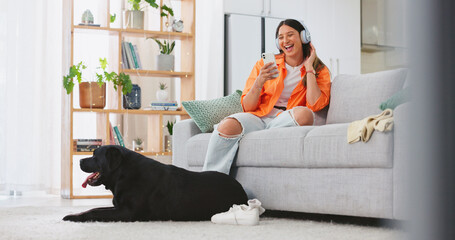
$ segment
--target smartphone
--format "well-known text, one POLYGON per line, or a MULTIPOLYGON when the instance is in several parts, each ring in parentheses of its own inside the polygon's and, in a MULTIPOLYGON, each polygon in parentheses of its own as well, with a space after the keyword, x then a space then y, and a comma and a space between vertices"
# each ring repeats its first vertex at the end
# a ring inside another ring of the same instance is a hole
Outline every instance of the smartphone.
MULTIPOLYGON (((276 62, 275 55, 272 53, 262 53, 262 57, 264 62, 264 65, 271 62, 272 64, 273 62, 273 66, 277 67, 276 62)), ((278 71, 274 76, 273 74, 273 78, 277 78, 279 76, 278 71)))

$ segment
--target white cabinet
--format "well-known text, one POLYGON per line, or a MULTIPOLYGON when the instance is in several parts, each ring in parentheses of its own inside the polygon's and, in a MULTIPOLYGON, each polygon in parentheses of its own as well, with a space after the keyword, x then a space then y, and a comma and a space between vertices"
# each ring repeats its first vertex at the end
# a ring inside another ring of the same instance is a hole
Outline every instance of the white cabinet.
POLYGON ((259 16, 279 18, 292 18, 301 20, 305 18, 306 12, 306 0, 240 0, 224 0, 224 7, 225 13, 232 13, 259 16))
POLYGON ((312 35, 312 40, 319 58, 325 63, 331 72, 333 78, 339 74, 360 74, 361 65, 360 60, 361 50, 360 35, 361 31, 360 0, 307 0, 308 13, 305 21, 312 35))
POLYGON ((224 12, 227 13, 233 13, 251 15, 257 16, 261 16, 265 14, 265 0, 224 0, 224 12))
POLYGON ((283 18, 289 18, 301 20, 305 19, 307 15, 307 0, 265 0, 265 7, 266 13, 265 11, 266 16, 270 17, 283 18))
POLYGON ((266 51, 275 52, 277 51, 273 41, 276 27, 281 19, 292 18, 304 21, 308 28, 312 36, 312 41, 320 58, 327 66, 330 70, 333 78, 339 74, 360 74, 361 66, 360 58, 361 54, 361 29, 360 0, 246 0, 224 0, 225 13, 242 14, 264 17, 265 19, 266 51))

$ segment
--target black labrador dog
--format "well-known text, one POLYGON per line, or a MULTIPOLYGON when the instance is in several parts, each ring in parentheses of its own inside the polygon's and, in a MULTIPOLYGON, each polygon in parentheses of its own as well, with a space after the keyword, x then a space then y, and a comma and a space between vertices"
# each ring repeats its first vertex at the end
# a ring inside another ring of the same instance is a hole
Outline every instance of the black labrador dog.
POLYGON ((120 146, 110 145, 101 147, 95 150, 92 157, 81 159, 80 166, 83 171, 91 174, 84 183, 93 186, 105 185, 105 188, 111 190, 113 195, 113 207, 97 208, 77 214, 64 216, 63 220, 79 222, 92 221, 142 221, 159 220, 192 221, 210 220, 212 215, 226 211, 234 204, 247 204, 247 196, 241 184, 231 177, 222 173, 212 171, 202 172, 193 172, 171 165, 166 165, 120 146))

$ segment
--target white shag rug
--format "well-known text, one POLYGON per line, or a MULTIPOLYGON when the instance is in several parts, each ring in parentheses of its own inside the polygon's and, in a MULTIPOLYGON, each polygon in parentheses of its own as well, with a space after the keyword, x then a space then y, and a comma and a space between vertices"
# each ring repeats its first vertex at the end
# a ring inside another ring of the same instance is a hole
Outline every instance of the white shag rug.
POLYGON ((395 229, 323 222, 295 219, 265 217, 260 219, 260 225, 254 226, 243 226, 221 225, 214 224, 209 221, 199 222, 177 222, 167 221, 161 222, 105 223, 98 222, 84 223, 65 222, 61 220, 65 215, 82 212, 97 206, 57 207, 0 207, 0 239, 41 239, 46 240, 57 239, 61 240, 80 239, 130 239, 134 240, 145 239, 171 239, 175 240, 182 239, 212 239, 216 240, 227 239, 240 239, 251 240, 278 239, 289 240, 293 239, 306 240, 335 240, 339 239, 354 240, 358 239, 385 240, 403 239, 406 235, 403 231, 395 229))

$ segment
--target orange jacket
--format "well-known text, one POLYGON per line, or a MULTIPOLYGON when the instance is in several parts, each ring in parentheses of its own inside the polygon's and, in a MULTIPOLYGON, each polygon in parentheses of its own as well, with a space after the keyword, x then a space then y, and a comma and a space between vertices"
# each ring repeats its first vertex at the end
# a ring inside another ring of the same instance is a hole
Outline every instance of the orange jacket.
MULTIPOLYGON (((264 116, 271 112, 282 92, 284 87, 284 80, 287 75, 284 58, 284 54, 280 54, 275 56, 279 74, 278 78, 266 81, 261 91, 260 100, 259 98, 260 104, 256 110, 249 112, 259 117, 264 116)), ((321 91, 321 95, 313 106, 306 102, 306 92, 307 88, 303 84, 301 80, 292 93, 288 101, 287 109, 291 109, 297 106, 306 106, 314 112, 321 110, 328 105, 330 97, 330 88, 331 84, 330 79, 330 74, 328 68, 324 66, 324 68, 318 72, 317 83, 321 91)), ((245 96, 249 91, 253 85, 264 63, 261 58, 255 65, 247 81, 241 97, 242 108, 243 106, 243 100, 245 96)), ((306 72, 304 65, 301 69, 301 78, 303 78, 306 72)))

